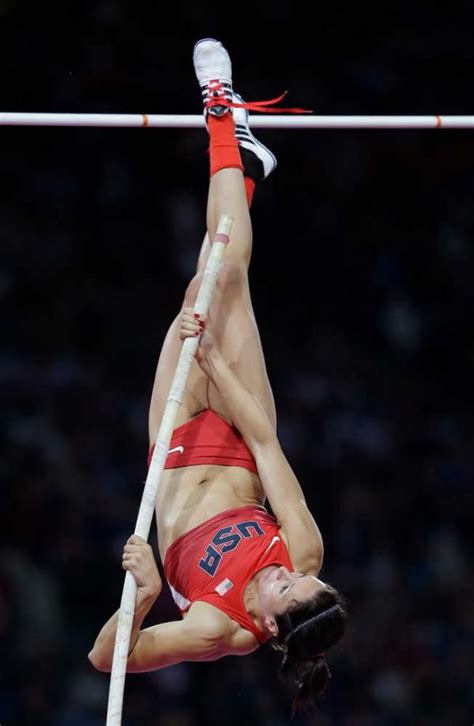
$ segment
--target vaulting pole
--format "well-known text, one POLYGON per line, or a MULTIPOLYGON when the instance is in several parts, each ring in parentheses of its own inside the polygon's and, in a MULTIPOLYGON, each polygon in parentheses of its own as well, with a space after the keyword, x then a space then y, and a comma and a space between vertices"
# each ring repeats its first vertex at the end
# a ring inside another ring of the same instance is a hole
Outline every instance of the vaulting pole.
MULTIPOLYGON (((151 462, 149 467, 134 533, 147 541, 149 534, 158 490, 178 412, 186 387, 188 377, 199 343, 199 337, 192 337, 184 340, 157 437, 151 462)), ((127 571, 121 601, 116 634, 110 682, 106 726, 120 726, 122 718, 123 697, 131 631, 133 622, 137 587, 132 574, 127 571)), ((225 249, 234 221, 231 216, 221 215, 211 248, 194 308, 194 312, 206 317, 215 288, 225 249)))

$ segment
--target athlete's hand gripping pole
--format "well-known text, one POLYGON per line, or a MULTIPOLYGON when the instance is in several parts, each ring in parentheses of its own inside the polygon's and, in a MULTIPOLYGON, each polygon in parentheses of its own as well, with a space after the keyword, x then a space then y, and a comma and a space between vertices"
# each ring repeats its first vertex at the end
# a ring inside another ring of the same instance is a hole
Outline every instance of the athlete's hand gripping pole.
MULTIPOLYGON (((163 415, 144 488, 134 533, 147 541, 155 508, 155 502, 177 415, 187 383, 187 379, 199 344, 199 337, 184 339, 177 366, 163 415)), ((120 607, 114 650, 110 682, 106 726, 120 726, 122 719, 123 696, 131 631, 133 620, 137 588, 133 576, 127 571, 125 578, 120 607)), ((230 216, 222 215, 211 248, 194 308, 194 312, 206 317, 215 288, 225 249, 234 221, 230 216)))

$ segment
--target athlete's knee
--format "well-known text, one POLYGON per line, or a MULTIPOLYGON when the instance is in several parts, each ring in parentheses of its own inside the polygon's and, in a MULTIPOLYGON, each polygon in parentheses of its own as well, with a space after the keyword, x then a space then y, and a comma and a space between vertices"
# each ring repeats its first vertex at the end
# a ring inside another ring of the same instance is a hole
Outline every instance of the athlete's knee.
MULTIPOLYGON (((248 267, 246 262, 239 257, 228 255, 222 263, 217 279, 217 287, 221 290, 225 291, 227 295, 234 294, 247 289, 248 283, 248 267)), ((183 307, 193 307, 202 282, 204 271, 202 269, 197 272, 188 285, 184 296, 183 307)))
POLYGON ((225 257, 220 270, 217 282, 218 287, 228 292, 246 288, 248 284, 248 266, 243 259, 230 255, 225 257))

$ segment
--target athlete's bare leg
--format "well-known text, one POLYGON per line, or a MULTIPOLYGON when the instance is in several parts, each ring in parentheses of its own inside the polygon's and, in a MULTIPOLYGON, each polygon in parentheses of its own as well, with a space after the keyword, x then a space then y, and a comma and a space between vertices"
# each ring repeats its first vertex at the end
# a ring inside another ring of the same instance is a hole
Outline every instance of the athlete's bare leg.
MULTIPOLYGON (((228 214, 234 218, 231 240, 226 249, 225 255, 213 301, 209 313, 209 321, 223 355, 249 390, 258 397, 271 421, 276 426, 276 418, 274 400, 266 369, 260 338, 252 306, 248 278, 248 271, 252 246, 252 231, 242 172, 238 169, 222 169, 211 178, 209 190, 207 219, 209 236, 212 240, 221 214, 228 214)), ((179 335, 181 310, 169 329, 160 354, 150 408, 150 442, 154 443, 182 345, 179 335)), ((186 392, 176 425, 185 421, 206 407, 210 407, 229 418, 224 403, 197 364, 193 364, 188 381, 186 392)), ((202 273, 210 248, 209 241, 205 239, 201 252, 196 275, 186 290, 182 307, 193 307, 200 284, 202 273)))
MULTIPOLYGON (((242 171, 236 169, 223 169, 211 178, 207 218, 208 228, 212 236, 220 217, 226 208, 234 209, 230 213, 235 219, 231 242, 227 247, 219 288, 219 293, 211 310, 210 320, 216 339, 224 356, 245 386, 259 399, 272 424, 276 427, 276 417, 274 399, 268 377, 259 333, 252 305, 248 277, 248 272, 252 247, 252 230, 242 171)), ((225 405, 211 384, 209 391, 209 403, 211 407, 229 418, 225 405)))
MULTIPOLYGON (((276 427, 276 418, 274 400, 267 373, 260 338, 252 306, 248 278, 248 271, 252 249, 252 229, 243 171, 254 179, 267 177, 276 164, 274 157, 263 145, 256 142, 250 131, 246 111, 234 109, 234 120, 228 111, 224 114, 209 115, 211 176, 209 186, 207 212, 207 225, 208 233, 202 245, 196 274, 185 292, 183 307, 190 307, 194 305, 213 236, 222 213, 234 218, 230 242, 227 246, 216 289, 209 313, 209 323, 224 356, 244 384, 260 401, 272 424, 276 427), (240 139, 238 148, 235 132, 234 121, 245 131, 245 140, 240 139), (246 166, 242 160, 241 154, 246 154, 246 166)), ((182 344, 179 338, 181 311, 167 333, 159 360, 151 402, 149 422, 151 444, 155 441, 169 390, 178 360, 182 344)), ((187 389, 176 422, 177 426, 209 406, 230 420, 230 416, 222 399, 195 362, 188 379, 187 389)), ((196 46, 194 59, 196 72, 202 88, 207 88, 202 83, 203 66, 213 67, 208 78, 215 78, 214 69, 221 68, 226 78, 231 78, 230 58, 220 44, 205 41, 196 46), (204 54, 197 60, 196 51, 197 46, 204 54)), ((241 98, 234 96, 230 85, 226 83, 226 89, 219 92, 240 102, 241 98)))

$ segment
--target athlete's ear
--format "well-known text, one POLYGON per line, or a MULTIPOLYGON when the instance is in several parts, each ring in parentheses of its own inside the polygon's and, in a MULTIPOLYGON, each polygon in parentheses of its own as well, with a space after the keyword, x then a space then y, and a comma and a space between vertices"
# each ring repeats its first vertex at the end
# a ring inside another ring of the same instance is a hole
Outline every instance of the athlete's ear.
POLYGON ((264 619, 264 627, 270 632, 272 636, 276 637, 278 633, 278 627, 275 619, 273 616, 267 615, 264 619))

